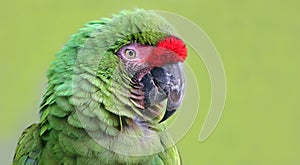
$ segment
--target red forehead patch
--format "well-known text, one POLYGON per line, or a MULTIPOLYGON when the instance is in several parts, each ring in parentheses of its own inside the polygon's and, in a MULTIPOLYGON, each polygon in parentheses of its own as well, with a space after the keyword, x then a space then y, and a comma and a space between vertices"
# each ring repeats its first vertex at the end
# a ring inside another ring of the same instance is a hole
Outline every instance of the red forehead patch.
POLYGON ((174 52, 178 55, 179 59, 183 60, 180 62, 182 62, 186 59, 187 55, 187 50, 186 46, 182 40, 177 38, 173 36, 169 37, 168 37, 163 40, 159 41, 157 45, 158 47, 162 47, 170 50, 174 52))

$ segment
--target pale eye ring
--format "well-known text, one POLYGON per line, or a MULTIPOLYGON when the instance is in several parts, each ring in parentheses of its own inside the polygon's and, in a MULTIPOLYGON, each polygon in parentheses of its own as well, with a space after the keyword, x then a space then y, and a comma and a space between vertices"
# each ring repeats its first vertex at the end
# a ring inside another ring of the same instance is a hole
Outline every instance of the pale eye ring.
POLYGON ((136 53, 135 50, 131 49, 126 49, 125 52, 125 56, 130 59, 135 58, 136 57, 136 53))

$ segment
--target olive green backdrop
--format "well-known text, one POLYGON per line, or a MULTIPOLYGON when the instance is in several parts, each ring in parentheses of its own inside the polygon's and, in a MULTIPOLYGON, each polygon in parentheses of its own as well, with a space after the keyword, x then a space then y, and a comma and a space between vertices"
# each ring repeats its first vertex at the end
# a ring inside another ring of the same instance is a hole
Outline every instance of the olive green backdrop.
POLYGON ((1 129, 0 142, 1 147, 0 164, 10 164, 17 141, 22 131, 32 123, 38 121, 38 106, 45 87, 45 73, 54 55, 77 29, 88 21, 105 16, 110 17, 112 13, 117 13, 122 9, 129 9, 140 8, 162 10, 178 13, 193 21, 202 28, 210 37, 219 51, 223 61, 227 78, 227 98, 224 112, 221 120, 216 130, 205 142, 198 142, 198 136, 210 102, 210 86, 207 72, 202 62, 195 60, 190 56, 187 62, 200 65, 194 71, 197 75, 201 97, 200 109, 195 122, 184 138, 178 144, 185 165, 295 165, 300 164, 300 98, 298 94, 300 90, 300 56, 299 52, 300 36, 300 1, 294 0, 277 1, 267 0, 252 0, 198 1, 186 0, 182 1, 170 0, 114 0, 110 1, 90 0, 85 1, 79 0, 28 0, 24 1, 0 1, 0 79, 0 125, 1 129))

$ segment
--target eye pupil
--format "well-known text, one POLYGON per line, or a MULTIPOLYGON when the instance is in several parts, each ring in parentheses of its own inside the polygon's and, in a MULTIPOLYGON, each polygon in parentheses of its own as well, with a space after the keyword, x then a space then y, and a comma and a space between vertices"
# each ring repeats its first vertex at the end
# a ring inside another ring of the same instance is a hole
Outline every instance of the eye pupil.
POLYGON ((134 55, 133 51, 129 50, 131 51, 128 52, 129 56, 133 56, 134 55))
POLYGON ((136 56, 136 52, 134 50, 130 49, 126 49, 125 51, 126 57, 130 58, 134 58, 136 56))

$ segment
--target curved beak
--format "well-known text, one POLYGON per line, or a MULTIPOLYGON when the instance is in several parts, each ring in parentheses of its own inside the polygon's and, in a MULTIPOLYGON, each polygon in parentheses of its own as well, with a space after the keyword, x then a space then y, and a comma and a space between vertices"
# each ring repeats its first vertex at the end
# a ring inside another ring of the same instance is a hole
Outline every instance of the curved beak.
POLYGON ((154 67, 148 74, 143 77, 141 81, 144 85, 145 97, 145 105, 150 106, 158 104, 167 99, 167 104, 166 109, 163 116, 159 122, 163 122, 175 113, 175 112, 181 104, 184 97, 185 91, 185 76, 183 71, 183 67, 181 62, 175 63, 167 64, 161 67, 154 67))
POLYGON ((168 71, 170 73, 165 75, 165 79, 167 79, 162 88, 163 88, 167 95, 167 103, 166 110, 163 117, 160 121, 161 122, 165 121, 167 119, 175 113, 175 112, 181 104, 184 97, 185 91, 185 75, 184 75, 182 63, 177 63, 175 64, 168 64, 162 67, 164 69, 168 71))

